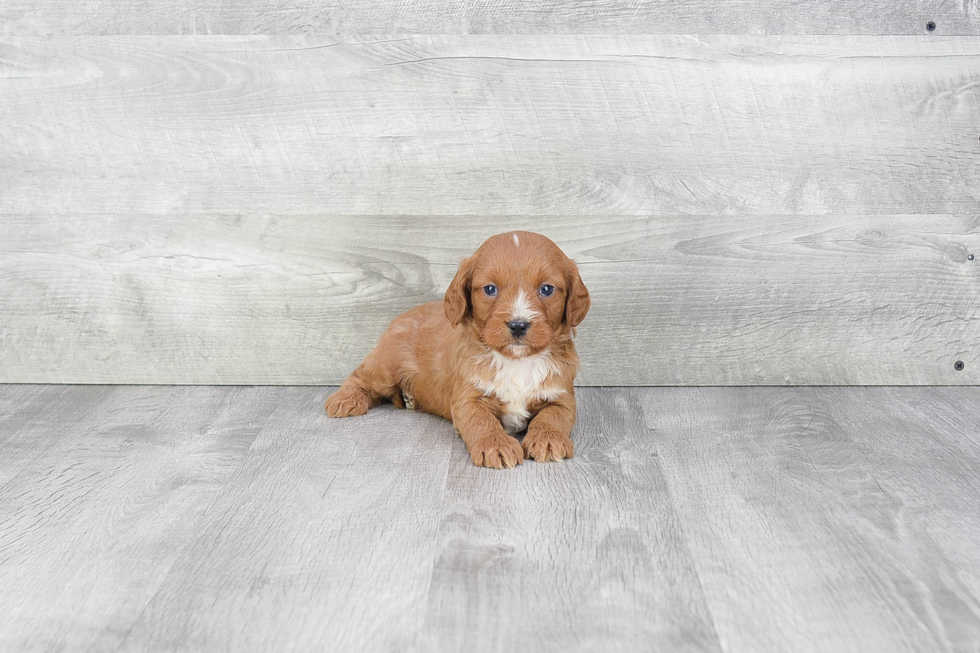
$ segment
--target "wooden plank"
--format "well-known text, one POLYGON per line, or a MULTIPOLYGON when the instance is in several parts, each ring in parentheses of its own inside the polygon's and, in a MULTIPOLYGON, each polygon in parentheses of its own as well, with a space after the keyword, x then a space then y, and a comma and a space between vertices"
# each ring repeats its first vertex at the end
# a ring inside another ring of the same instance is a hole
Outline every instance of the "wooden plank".
POLYGON ((899 530, 912 544, 897 561, 913 571, 922 593, 930 597, 932 607, 919 612, 920 628, 931 631, 939 644, 931 650, 969 651, 980 638, 980 616, 976 609, 980 586, 980 505, 980 394, 973 388, 891 388, 874 391, 858 388, 847 394, 837 389, 818 389, 831 417, 847 431, 874 473, 874 479, 898 509, 894 521, 881 521, 881 528, 899 530), (863 401, 841 399, 863 394, 863 401))
POLYGON ((978 469, 975 435, 970 462, 960 460, 954 443, 967 433, 954 425, 969 421, 976 432, 977 393, 972 392, 974 413, 957 421, 946 418, 948 403, 915 400, 926 395, 967 394, 954 389, 714 389, 638 389, 660 458, 722 644, 728 651, 966 651, 980 638, 980 618, 974 608, 980 585, 980 558, 976 555, 977 509, 972 476, 978 469), (939 520, 925 506, 937 507, 954 494, 961 497, 939 520), (930 468, 922 467, 918 454, 931 448, 930 468), (912 400, 915 410, 902 409, 904 399, 912 400))
MULTIPOLYGON (((116 650, 186 545, 198 532, 208 506, 235 469, 274 406, 287 391, 280 389, 120 387, 111 389, 111 396, 65 429, 50 423, 38 422, 23 436, 39 454, 0 490, 0 605, 5 616, 0 622, 0 648, 7 650, 116 650)), ((110 388, 67 388, 62 405, 85 409, 94 390, 106 395, 110 388)), ((12 442, 2 445, 5 464, 12 442)))
POLYGON ((46 449, 72 437, 79 425, 88 424, 87 420, 103 414, 107 402, 113 395, 112 388, 93 386, 75 389, 64 386, 24 386, 41 390, 37 393, 27 397, 15 386, 3 386, 3 404, 10 407, 6 418, 0 426, 0 447, 3 463, 0 467, 0 489, 17 480, 24 470, 36 465, 36 461, 44 455, 46 449), (32 437, 35 432, 44 433, 42 438, 32 437))
POLYGON ((980 184, 976 126, 980 121, 980 38, 872 36, 499 36, 397 37, 345 42, 323 36, 10 38, 3 41, 0 86, 0 212, 37 214, 198 213, 527 215, 776 214, 976 214, 980 184))
POLYGON ((355 34, 481 33, 524 34, 583 33, 652 34, 667 33, 786 34, 926 34, 928 21, 936 23, 936 34, 980 34, 980 12, 975 2, 944 0, 907 0, 850 2, 843 6, 829 0, 802 3, 783 0, 772 2, 711 2, 697 0, 638 3, 621 0, 585 3, 572 0, 548 0, 533 3, 506 0, 486 4, 472 0, 450 3, 440 0, 360 0, 338 4, 313 3, 303 0, 227 0, 217 3, 200 0, 104 2, 68 0, 8 0, 0 6, 0 34, 273 34, 319 32, 355 34))
POLYGON ((254 444, 236 477, 207 512, 207 524, 193 533, 193 539, 122 644, 126 650, 223 650, 292 651, 405 650, 422 626, 451 449, 463 446, 447 420, 382 407, 354 420, 328 420, 321 407, 328 388, 290 389, 254 444))
POLYGON ((980 253, 980 217, 959 218, 947 215, 561 217, 461 219, 457 217, 323 216, 73 216, 52 220, 0 215, 0 334, 0 382, 325 384, 339 382, 358 364, 393 317, 419 303, 440 299, 460 260, 493 233, 524 227, 552 236, 580 265, 593 297, 593 309, 580 328, 577 343, 585 365, 579 382, 588 385, 980 384, 980 263, 968 253, 980 253))
POLYGON ((17 432, 24 428, 31 419, 48 408, 62 390, 59 386, 43 385, 25 385, 8 385, 0 395, 0 447, 16 437, 17 432))
POLYGON ((474 468, 448 422, 431 416, 381 407, 362 418, 329 421, 321 410, 328 388, 0 387, 1 428, 12 425, 15 404, 20 434, 0 443, 4 471, 13 440, 31 441, 36 452, 0 490, 0 650, 462 651, 696 650, 762 653, 789 651, 969 651, 980 638, 980 555, 975 547, 980 526, 980 394, 973 388, 743 388, 581 389, 575 459, 499 472, 474 468), (75 406, 79 419, 54 421, 48 415, 75 406))
POLYGON ((433 573, 425 630, 419 651, 539 651, 618 650, 721 651, 669 492, 658 463, 656 445, 645 426, 643 414, 634 392, 626 389, 591 389, 578 392, 579 420, 573 433, 577 457, 559 464, 529 462, 506 474, 474 469, 462 447, 455 447, 442 523, 438 536, 440 550, 433 573))

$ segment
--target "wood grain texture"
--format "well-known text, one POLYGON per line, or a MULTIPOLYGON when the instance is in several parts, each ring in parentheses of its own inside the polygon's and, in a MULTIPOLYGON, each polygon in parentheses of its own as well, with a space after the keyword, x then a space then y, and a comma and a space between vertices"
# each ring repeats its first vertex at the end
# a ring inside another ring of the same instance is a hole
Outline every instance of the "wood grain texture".
POLYGON ((909 544, 891 556, 890 563, 905 566, 917 582, 917 593, 925 597, 916 612, 916 626, 925 641, 934 640, 931 650, 969 651, 975 649, 980 636, 980 547, 974 546, 980 539, 980 393, 976 389, 890 388, 877 393, 861 390, 851 394, 827 388, 816 391, 829 415, 848 434, 874 473, 875 480, 895 508, 893 519, 878 521, 881 528, 901 534, 909 544), (847 397, 860 396, 862 401, 847 401, 847 397))
POLYGON ((98 2, 94 0, 6 0, 0 7, 0 34, 169 34, 396 33, 508 33, 535 34, 576 33, 657 34, 661 33, 738 34, 925 34, 927 21, 935 21, 937 34, 980 34, 980 8, 975 0, 866 0, 849 2, 774 0, 766 2, 711 2, 696 0, 639 3, 619 0, 590 1, 572 0, 547 0, 532 3, 513 0, 485 3, 472 0, 450 3, 440 0, 361 0, 336 4, 310 2, 306 0, 224 0, 219 3, 202 0, 98 2))
POLYGON ((324 216, 76 216, 40 221, 31 216, 0 215, 0 380, 7 382, 337 384, 366 356, 392 318, 419 303, 440 299, 460 260, 493 233, 524 227, 550 235, 580 264, 594 304, 576 339, 585 366, 578 381, 587 385, 977 384, 980 380, 980 264, 967 254, 980 251, 980 218, 942 215, 563 217, 460 219, 456 217, 324 216))
POLYGON ((715 388, 580 389, 575 459, 499 472, 473 467, 448 421, 384 406, 359 419, 329 420, 321 411, 328 388, 0 386, 0 461, 19 461, 17 472, 0 489, 0 650, 463 651, 722 651, 737 653, 917 651, 972 653, 980 636, 980 481, 980 393, 974 388, 715 388))
POLYGON ((70 438, 79 424, 85 424, 90 413, 98 414, 112 393, 110 388, 96 386, 74 389, 63 386, 27 386, 41 389, 28 396, 13 392, 2 394, 12 399, 3 401, 11 408, 4 411, 2 418, 3 428, 0 432, 0 447, 3 453, 3 463, 0 467, 0 488, 5 488, 16 480, 26 469, 30 469, 45 450, 66 438, 70 438), (45 440, 36 441, 29 436, 36 432, 43 432, 45 440))
POLYGON ((301 651, 406 650, 421 631, 437 542, 434 536, 439 525, 452 447, 462 447, 449 422, 429 415, 400 412, 387 405, 357 419, 329 420, 323 410, 326 388, 293 388, 287 392, 236 474, 207 513, 207 527, 183 533, 189 544, 123 644, 129 650, 230 650, 301 651))
POLYGON ((909 213, 975 215, 980 198, 980 165, 976 127, 980 122, 980 38, 862 36, 468 36, 376 37, 349 42, 303 35, 272 37, 11 37, 0 43, 0 212, 29 214, 182 213, 529 215, 723 214, 734 215, 909 213))
POLYGON ((0 648, 7 650, 117 650, 206 515, 207 508, 233 472, 284 391, 278 389, 121 387, 61 388, 54 409, 44 408, 14 437, 0 444, 4 472, 9 463, 23 460, 23 449, 33 453, 0 488, 0 603, 4 617, 0 622, 0 648))
POLYGON ((713 389, 639 390, 658 452, 721 642, 730 651, 972 651, 980 634, 980 558, 975 554, 980 506, 976 500, 978 393, 973 389, 713 389))
POLYGON ((0 394, 0 424, 4 424, 4 429, 0 433, 0 446, 16 440, 20 431, 28 427, 31 420, 44 413, 46 409, 64 391, 64 387, 49 385, 23 385, 11 387, 0 394))
POLYGON ((578 421, 572 435, 576 443, 576 457, 563 463, 527 463, 507 474, 474 469, 463 447, 455 446, 429 597, 424 637, 419 651, 721 651, 670 495, 658 464, 656 444, 646 427, 643 412, 634 392, 626 388, 578 393, 578 421))

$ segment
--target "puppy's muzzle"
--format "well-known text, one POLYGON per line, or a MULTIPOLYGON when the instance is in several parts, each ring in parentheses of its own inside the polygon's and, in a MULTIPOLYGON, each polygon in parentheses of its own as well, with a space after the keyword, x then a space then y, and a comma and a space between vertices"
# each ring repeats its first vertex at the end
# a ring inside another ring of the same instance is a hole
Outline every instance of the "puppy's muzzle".
POLYGON ((528 321, 519 319, 515 319, 506 323, 511 334, 515 338, 520 338, 526 333, 530 326, 528 321))

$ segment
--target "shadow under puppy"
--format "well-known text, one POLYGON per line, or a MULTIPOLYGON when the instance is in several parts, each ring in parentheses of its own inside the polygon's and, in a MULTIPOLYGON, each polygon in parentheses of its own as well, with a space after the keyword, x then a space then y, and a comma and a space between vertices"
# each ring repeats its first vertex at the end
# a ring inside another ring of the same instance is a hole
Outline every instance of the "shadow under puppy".
POLYGON ((535 233, 516 231, 490 237, 472 256, 462 262, 442 301, 426 303, 400 315, 387 328, 375 349, 327 400, 325 408, 331 418, 360 415, 387 398, 398 406, 420 410, 450 419, 464 441, 475 465, 497 468, 512 468, 528 457, 539 461, 560 460, 574 455, 570 433, 575 420, 574 379, 580 364, 572 339, 575 327, 583 321, 590 307, 590 297, 576 266, 550 239, 535 233), (511 436, 527 428, 522 444, 511 436))

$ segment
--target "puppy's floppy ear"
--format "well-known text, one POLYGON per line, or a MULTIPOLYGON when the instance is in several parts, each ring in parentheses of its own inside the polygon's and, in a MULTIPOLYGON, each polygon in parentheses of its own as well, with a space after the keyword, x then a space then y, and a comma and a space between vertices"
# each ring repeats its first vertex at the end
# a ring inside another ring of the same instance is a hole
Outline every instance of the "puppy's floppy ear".
POLYGON ((577 265, 569 259, 566 268, 566 274, 568 285, 565 310, 565 319, 570 327, 576 327, 583 321, 590 308, 591 302, 590 295, 581 278, 577 265))
POLYGON ((470 311, 471 278, 473 269, 473 256, 462 261, 444 296, 444 312, 452 327, 456 327, 470 311))

